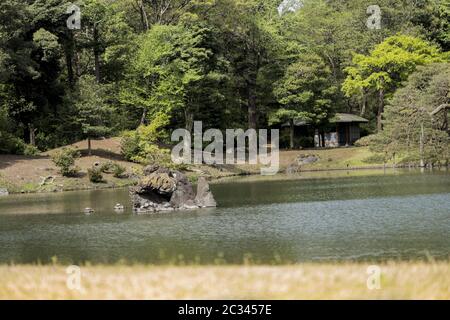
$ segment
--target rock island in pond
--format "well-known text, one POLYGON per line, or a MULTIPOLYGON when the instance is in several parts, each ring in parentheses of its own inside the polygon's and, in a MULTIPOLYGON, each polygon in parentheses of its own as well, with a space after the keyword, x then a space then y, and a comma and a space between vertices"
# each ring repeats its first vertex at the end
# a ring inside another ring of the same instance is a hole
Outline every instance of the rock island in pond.
POLYGON ((140 180, 137 186, 130 188, 130 194, 133 206, 133 210, 137 213, 152 213, 166 211, 194 209, 212 207, 216 207, 216 202, 210 190, 209 185, 204 177, 199 178, 197 186, 197 192, 195 192, 192 184, 185 175, 180 172, 157 166, 149 166, 144 169, 145 176, 140 180))

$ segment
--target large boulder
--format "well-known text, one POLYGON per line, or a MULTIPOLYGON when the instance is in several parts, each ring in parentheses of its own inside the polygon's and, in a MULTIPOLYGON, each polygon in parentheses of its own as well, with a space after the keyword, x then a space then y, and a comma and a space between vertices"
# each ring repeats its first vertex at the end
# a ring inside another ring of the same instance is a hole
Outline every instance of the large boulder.
POLYGON ((203 208, 210 207, 215 207, 218 205, 217 204, 210 189, 209 185, 207 181, 204 177, 200 177, 198 181, 197 188, 197 194, 195 199, 195 203, 199 206, 203 208))
POLYGON ((138 213, 149 213, 165 211, 195 209, 209 207, 215 207, 216 203, 205 178, 200 178, 197 190, 197 194, 194 192, 193 187, 185 175, 178 171, 173 171, 166 168, 153 166, 144 168, 144 176, 139 182, 137 186, 130 188, 130 194, 133 205, 134 211, 138 213))
POLYGON ((0 188, 0 196, 5 196, 9 195, 9 193, 7 189, 5 188, 0 188))

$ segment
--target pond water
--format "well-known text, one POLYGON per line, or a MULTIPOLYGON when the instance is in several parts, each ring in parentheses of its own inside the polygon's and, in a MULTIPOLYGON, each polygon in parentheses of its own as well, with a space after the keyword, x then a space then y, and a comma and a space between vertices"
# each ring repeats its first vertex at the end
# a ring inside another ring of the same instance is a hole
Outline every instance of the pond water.
POLYGON ((166 263, 197 263, 201 264, 222 263, 274 263, 311 261, 360 260, 378 261, 390 259, 448 259, 450 252, 450 176, 449 172, 417 173, 397 171, 396 173, 365 176, 352 176, 335 178, 305 179, 280 176, 274 179, 244 178, 211 185, 220 208, 214 209, 147 215, 132 215, 127 189, 75 192, 56 194, 16 195, 0 198, 0 263, 49 263, 55 256, 62 263, 114 263, 118 262, 159 264, 166 263), (127 205, 125 213, 118 214, 111 210, 117 202, 127 205), (82 212, 85 207, 95 208, 95 214, 86 215, 82 212))

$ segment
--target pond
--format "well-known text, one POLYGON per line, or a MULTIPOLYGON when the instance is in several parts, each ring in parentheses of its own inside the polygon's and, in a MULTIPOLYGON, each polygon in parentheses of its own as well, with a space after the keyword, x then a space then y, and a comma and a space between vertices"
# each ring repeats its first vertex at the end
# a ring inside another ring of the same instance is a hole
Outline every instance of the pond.
POLYGON ((349 260, 380 261, 394 259, 448 259, 450 244, 450 174, 444 171, 423 173, 402 171, 387 174, 365 175, 348 173, 336 178, 305 179, 304 177, 244 178, 213 184, 211 188, 219 204, 219 208, 184 212, 177 212, 149 215, 132 214, 127 189, 72 192, 57 194, 16 195, 0 198, 0 263, 49 263, 55 256, 61 263, 141 263, 162 264, 166 263, 231 264, 247 262, 261 264, 295 262, 349 260), (116 202, 126 205, 125 213, 120 214, 113 212, 116 202), (85 207, 93 207, 96 212, 88 216, 82 212, 85 207))

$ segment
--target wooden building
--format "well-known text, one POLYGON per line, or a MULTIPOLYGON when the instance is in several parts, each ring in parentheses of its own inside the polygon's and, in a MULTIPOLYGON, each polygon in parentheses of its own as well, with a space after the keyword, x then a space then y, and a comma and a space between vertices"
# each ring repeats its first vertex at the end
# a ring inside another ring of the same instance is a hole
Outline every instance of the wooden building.
POLYGON ((329 148, 346 146, 350 146, 361 137, 360 130, 360 124, 364 123, 368 123, 368 120, 357 115, 345 113, 337 113, 333 119, 331 119, 330 124, 326 130, 320 131, 317 129, 313 128, 311 124, 305 121, 296 120, 291 123, 284 124, 283 127, 290 127, 291 143, 290 141, 291 148, 294 144, 295 137, 313 137, 313 142, 315 147, 325 147, 329 148))

